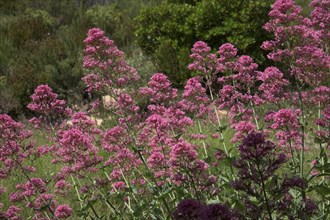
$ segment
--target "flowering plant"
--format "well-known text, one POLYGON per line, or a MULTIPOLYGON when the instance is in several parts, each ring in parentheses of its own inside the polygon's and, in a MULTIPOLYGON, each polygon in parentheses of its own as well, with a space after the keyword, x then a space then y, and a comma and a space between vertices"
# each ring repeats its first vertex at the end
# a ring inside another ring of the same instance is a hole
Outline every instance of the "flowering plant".
POLYGON ((114 125, 109 127, 97 125, 91 115, 99 110, 96 104, 89 112, 74 112, 46 85, 40 85, 35 90, 28 108, 37 115, 29 121, 34 129, 17 122, 7 115, 0 115, 0 178, 5 187, 0 188, 1 199, 0 208, 0 219, 60 219, 64 218, 115 219, 239 219, 327 219, 330 215, 329 157, 330 129, 330 89, 326 84, 330 66, 329 43, 330 29, 330 3, 326 0, 315 0, 311 2, 311 14, 305 17, 293 0, 276 0, 269 15, 271 20, 265 25, 265 29, 274 34, 274 39, 263 43, 262 48, 270 51, 268 58, 281 65, 268 67, 261 71, 251 57, 239 54, 234 45, 227 43, 220 46, 218 51, 213 53, 206 43, 199 41, 192 48, 191 63, 188 68, 197 75, 187 81, 182 93, 173 87, 165 74, 157 73, 153 75, 147 85, 136 91, 129 86, 139 79, 137 71, 124 60, 124 55, 100 29, 94 28, 87 33, 84 66, 88 72, 83 79, 87 87, 87 91, 111 96, 112 100, 107 109, 114 125), (41 145, 32 139, 40 132, 43 134, 47 144, 41 145), (137 102, 142 98, 146 100, 146 107, 142 109, 137 102), (42 168, 48 164, 47 170, 42 168))

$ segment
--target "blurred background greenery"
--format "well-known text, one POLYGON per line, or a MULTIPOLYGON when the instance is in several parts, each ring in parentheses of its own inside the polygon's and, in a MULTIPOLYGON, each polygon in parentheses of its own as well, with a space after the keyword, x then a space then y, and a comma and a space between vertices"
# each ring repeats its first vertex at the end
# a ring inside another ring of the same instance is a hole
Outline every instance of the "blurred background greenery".
POLYGON ((143 82, 147 82, 150 75, 156 71, 166 73, 176 87, 181 88, 190 76, 187 66, 190 61, 189 54, 194 43, 199 40, 206 41, 215 52, 221 44, 228 42, 235 44, 241 54, 251 55, 261 67, 267 65, 265 54, 260 48, 261 42, 270 38, 262 28, 263 24, 267 22, 269 9, 274 0, 55 0, 0 0, 0 113, 7 113, 14 117, 28 113, 25 107, 30 101, 29 97, 38 84, 49 84, 62 99, 68 100, 71 105, 82 102, 84 95, 84 86, 80 79, 83 75, 82 61, 84 45, 83 41, 90 27, 101 27, 106 33, 126 55, 128 62, 138 69, 143 82))

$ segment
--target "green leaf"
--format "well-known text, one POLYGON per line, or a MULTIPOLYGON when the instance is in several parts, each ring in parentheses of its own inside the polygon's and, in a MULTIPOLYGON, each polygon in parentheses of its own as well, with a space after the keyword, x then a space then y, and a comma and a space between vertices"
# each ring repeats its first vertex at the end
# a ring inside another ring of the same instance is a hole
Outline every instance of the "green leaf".
POLYGON ((320 195, 325 196, 330 195, 330 187, 328 186, 320 185, 322 186, 320 186, 316 188, 316 192, 320 195))
POLYGON ((274 189, 277 185, 277 177, 275 176, 273 177, 268 181, 267 182, 265 185, 265 187, 267 191, 268 192, 272 194, 274 194, 271 192, 274 192, 274 189))

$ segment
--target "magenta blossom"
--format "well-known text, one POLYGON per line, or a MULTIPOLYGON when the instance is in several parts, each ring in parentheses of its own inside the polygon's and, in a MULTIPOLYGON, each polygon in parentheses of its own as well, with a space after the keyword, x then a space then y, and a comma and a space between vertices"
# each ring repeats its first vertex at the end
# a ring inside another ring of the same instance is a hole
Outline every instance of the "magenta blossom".
POLYGON ((61 205, 57 207, 54 214, 55 214, 56 217, 61 219, 70 217, 72 214, 72 208, 68 205, 61 205))
POLYGON ((89 31, 85 40, 86 47, 83 65, 86 69, 90 71, 83 79, 87 86, 87 92, 98 91, 109 91, 113 89, 113 87, 118 88, 122 88, 126 86, 130 83, 138 80, 139 78, 136 70, 127 63, 124 59, 124 53, 117 48, 113 41, 106 37, 101 29, 95 28, 89 29, 89 31), (101 59, 99 55, 103 55, 101 59))

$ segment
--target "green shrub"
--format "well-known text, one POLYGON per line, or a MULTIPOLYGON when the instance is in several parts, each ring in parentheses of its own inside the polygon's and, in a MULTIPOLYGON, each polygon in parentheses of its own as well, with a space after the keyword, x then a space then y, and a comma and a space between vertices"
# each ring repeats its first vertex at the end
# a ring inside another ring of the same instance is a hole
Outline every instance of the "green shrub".
POLYGON ((114 3, 110 2, 109 4, 101 5, 96 5, 90 8, 86 12, 86 16, 91 22, 94 27, 98 27, 102 28, 105 32, 109 34, 110 38, 115 41, 119 48, 126 53, 131 54, 135 50, 134 45, 135 38, 134 34, 136 25, 136 21, 134 19, 139 13, 141 7, 146 6, 154 5, 158 2, 156 1, 134 0, 136 1, 118 1, 114 3))
POLYGON ((194 43, 199 40, 206 41, 215 51, 221 43, 229 42, 235 44, 242 53, 253 56, 257 62, 263 64, 265 60, 264 54, 259 45, 267 38, 266 32, 262 31, 262 26, 268 19, 267 15, 270 8, 271 0, 253 0, 249 1, 213 0, 173 0, 164 2, 158 6, 150 8, 146 8, 142 10, 137 18, 137 26, 136 35, 138 44, 147 54, 152 55, 159 70, 167 74, 176 85, 183 85, 189 74, 187 67, 189 59, 181 59, 181 57, 187 57, 194 43), (180 69, 180 77, 177 76, 180 69))

